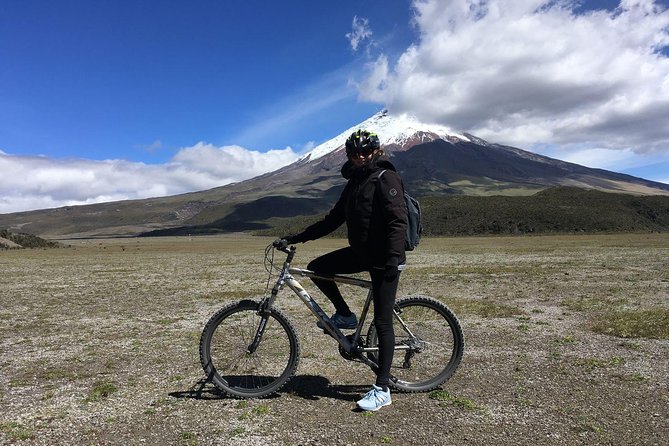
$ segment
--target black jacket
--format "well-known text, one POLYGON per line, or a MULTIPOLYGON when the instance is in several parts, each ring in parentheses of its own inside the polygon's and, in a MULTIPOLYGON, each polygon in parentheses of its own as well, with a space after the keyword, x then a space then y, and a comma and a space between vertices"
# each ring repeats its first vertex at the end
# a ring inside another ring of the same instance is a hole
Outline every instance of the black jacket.
POLYGON ((393 164, 384 157, 377 157, 367 165, 357 168, 348 160, 341 169, 342 176, 348 181, 338 201, 329 213, 320 221, 308 227, 301 233, 293 237, 293 242, 297 243, 319 238, 332 232, 346 221, 349 244, 364 261, 374 267, 396 266, 405 262, 405 237, 407 225, 407 214, 402 181, 393 164), (384 169, 383 175, 379 176, 384 169))

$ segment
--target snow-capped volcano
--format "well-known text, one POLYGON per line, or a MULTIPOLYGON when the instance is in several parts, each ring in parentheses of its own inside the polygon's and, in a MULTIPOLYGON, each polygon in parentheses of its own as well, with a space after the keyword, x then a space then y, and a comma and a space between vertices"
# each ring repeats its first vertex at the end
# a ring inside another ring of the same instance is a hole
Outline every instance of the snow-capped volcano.
MULTIPOLYGON (((445 126, 425 124, 408 115, 393 115, 382 111, 315 148, 296 162, 248 180, 208 190, 170 197, 107 203, 49 210, 0 215, 0 227, 16 228, 39 235, 136 235, 137 231, 152 231, 151 235, 198 234, 257 229, 276 224, 277 219, 313 215, 325 212, 338 200, 346 180, 341 176, 341 166, 346 160, 344 149, 345 139, 354 131, 361 128, 377 133, 383 148, 400 174, 407 189, 413 196, 420 197, 451 195, 479 195, 491 198, 496 195, 528 195, 550 187, 562 186, 646 195, 669 195, 669 186, 623 174, 573 164, 503 145, 487 142, 472 135, 455 132, 445 126)), ((636 212, 651 215, 654 210, 644 207, 636 212)), ((471 226, 479 225, 481 221, 471 220, 471 226)))
POLYGON ((348 129, 326 142, 318 146, 300 158, 300 161, 305 160, 313 161, 343 147, 346 140, 353 132, 359 129, 363 129, 377 134, 382 146, 396 145, 404 148, 409 143, 413 145, 438 139, 453 141, 471 141, 466 135, 455 132, 449 128, 438 124, 426 124, 419 121, 414 117, 406 114, 396 115, 389 114, 387 110, 383 110, 364 121, 348 129))

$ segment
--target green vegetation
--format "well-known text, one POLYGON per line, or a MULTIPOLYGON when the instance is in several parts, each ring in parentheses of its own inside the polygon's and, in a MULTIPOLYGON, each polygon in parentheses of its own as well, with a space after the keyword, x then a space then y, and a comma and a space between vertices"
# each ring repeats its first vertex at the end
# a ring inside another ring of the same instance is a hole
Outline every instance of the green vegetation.
POLYGON ((645 381, 647 378, 642 373, 638 372, 634 372, 633 374, 628 377, 627 378, 628 381, 639 382, 645 381))
POLYGON ((33 431, 30 429, 18 423, 13 422, 9 422, 0 424, 0 431, 6 434, 10 439, 15 440, 25 440, 30 439, 34 437, 33 431))
POLYGON ((197 438, 195 433, 184 431, 179 434, 179 443, 180 445, 189 446, 193 446, 197 445, 197 438))
POLYGON ((665 308, 646 308, 648 309, 624 310, 616 310, 603 313, 596 317, 593 321, 592 326, 592 330, 598 333, 606 334, 626 338, 636 338, 640 337, 658 339, 669 339, 669 310, 665 308))
POLYGON ((555 342, 559 344, 573 344, 577 341, 576 340, 573 335, 566 335, 556 340, 555 342))
POLYGON ((616 367, 620 365, 624 362, 624 358, 618 356, 614 356, 608 359, 592 358, 586 358, 580 359, 576 361, 576 365, 584 367, 590 369, 594 369, 612 367, 616 367))
MULTIPOLYGON (((63 246, 56 242, 49 241, 31 234, 21 233, 13 233, 5 229, 0 229, 0 240, 5 239, 15 244, 20 248, 55 248, 63 246)), ((0 249, 7 249, 7 245, 0 242, 0 249)))
POLYGON ((520 308, 487 300, 453 299, 449 301, 449 305, 459 314, 473 314, 485 318, 504 318, 516 316, 522 314, 523 312, 520 308))
POLYGON ((99 401, 106 398, 118 390, 115 384, 110 382, 97 382, 94 386, 85 401, 88 402, 94 402, 99 401))
POLYGON ((531 196, 507 197, 503 196, 478 197, 474 196, 426 197, 420 201, 423 207, 425 232, 429 235, 519 234, 556 233, 573 233, 669 231, 669 196, 637 196, 566 187, 557 187, 544 190, 531 196))
MULTIPOLYGON (((553 187, 529 196, 471 196, 467 195, 425 196, 420 198, 423 216, 424 234, 428 236, 448 236, 496 234, 594 233, 631 232, 669 232, 669 196, 639 196, 568 187, 553 187)), ((317 216, 267 219, 263 222, 270 228, 256 231, 257 235, 272 235, 297 232, 324 215, 317 216)), ((334 236, 346 235, 342 228, 334 236)))
POLYGON ((444 390, 436 390, 429 393, 429 398, 439 401, 443 403, 449 403, 456 406, 464 409, 468 411, 478 411, 485 414, 489 411, 485 407, 477 404, 471 399, 452 395, 448 392, 444 390))
POLYGON ((606 299, 601 297, 589 296, 580 296, 578 297, 571 297, 564 300, 562 304, 568 308, 573 311, 587 311, 594 310, 607 307, 612 303, 606 299))
POLYGON ((261 404, 253 409, 252 411, 254 415, 265 415, 269 414, 270 410, 268 405, 264 404, 261 404))
POLYGON ((240 409, 244 409, 248 407, 248 401, 244 400, 243 400, 236 402, 235 408, 240 409))
POLYGON ((230 437, 235 437, 239 436, 244 435, 246 431, 244 427, 238 427, 230 431, 230 437))
MULTIPOLYGON (((238 416, 238 420, 247 420, 255 416, 257 417, 262 416, 268 415, 270 412, 270 407, 266 404, 262 404, 253 408, 249 411, 245 411, 238 416)), ((234 408, 241 409, 248 407, 248 403, 244 401, 236 404, 234 408)))

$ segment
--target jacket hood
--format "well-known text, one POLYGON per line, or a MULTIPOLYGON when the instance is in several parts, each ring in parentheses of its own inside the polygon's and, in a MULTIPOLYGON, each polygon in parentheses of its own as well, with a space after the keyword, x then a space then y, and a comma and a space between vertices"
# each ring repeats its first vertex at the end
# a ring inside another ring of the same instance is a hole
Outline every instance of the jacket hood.
POLYGON ((382 170, 388 170, 397 171, 394 165, 390 162, 388 158, 384 156, 378 156, 374 158, 367 164, 357 167, 349 160, 345 162, 341 169, 341 173, 344 178, 348 180, 354 177, 361 178, 365 178, 374 172, 382 170))

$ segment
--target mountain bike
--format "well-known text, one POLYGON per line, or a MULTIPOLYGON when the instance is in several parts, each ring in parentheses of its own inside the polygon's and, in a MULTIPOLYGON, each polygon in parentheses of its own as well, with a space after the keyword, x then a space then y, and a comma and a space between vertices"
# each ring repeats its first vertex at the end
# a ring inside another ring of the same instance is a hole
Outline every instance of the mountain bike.
MULTIPOLYGON (((297 247, 287 247, 285 240, 277 240, 265 249, 265 266, 269 273, 268 288, 274 273, 279 273, 271 292, 258 301, 245 299, 228 304, 215 313, 204 327, 199 346, 201 363, 208 379, 221 391, 238 398, 260 398, 278 391, 296 373, 300 355, 300 345, 295 327, 286 314, 275 306, 279 291, 287 285, 325 327, 323 331, 337 341, 340 354, 344 359, 364 363, 373 370, 377 369, 378 346, 376 330, 373 321, 363 335, 363 329, 372 301, 372 281, 341 275, 322 275, 309 270, 291 267, 297 247), (346 335, 336 327, 318 304, 298 282, 295 276, 329 280, 368 289, 367 297, 361 312, 358 324, 353 333, 346 335), (274 251, 284 252, 287 257, 280 268, 274 262, 274 251)), ((397 390, 408 392, 421 392, 435 389, 451 377, 460 364, 464 348, 464 338, 461 326, 455 314, 443 303, 433 298, 424 296, 410 296, 397 299, 394 308, 394 327, 396 342, 389 386, 397 390)))

